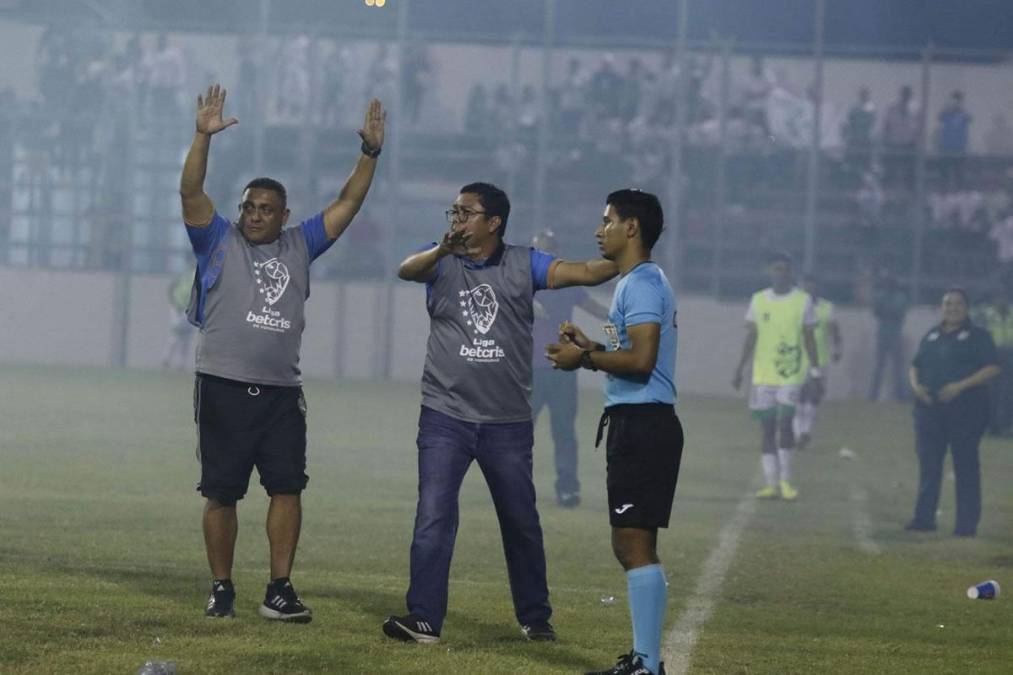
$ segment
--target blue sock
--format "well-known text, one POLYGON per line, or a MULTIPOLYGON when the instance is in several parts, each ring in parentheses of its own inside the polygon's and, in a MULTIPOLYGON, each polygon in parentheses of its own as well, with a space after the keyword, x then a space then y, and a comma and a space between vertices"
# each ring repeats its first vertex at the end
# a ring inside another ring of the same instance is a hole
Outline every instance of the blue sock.
POLYGON ((667 600, 667 586, 662 566, 659 563, 629 570, 626 574, 635 652, 640 655, 644 666, 654 673, 659 673, 661 640, 667 600))

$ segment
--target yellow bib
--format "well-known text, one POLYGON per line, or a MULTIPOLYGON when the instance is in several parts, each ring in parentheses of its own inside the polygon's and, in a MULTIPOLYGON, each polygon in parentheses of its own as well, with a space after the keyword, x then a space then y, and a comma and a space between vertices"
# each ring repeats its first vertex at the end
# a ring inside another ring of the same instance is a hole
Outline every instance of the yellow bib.
POLYGON ((752 300, 757 337, 753 363, 753 384, 767 386, 802 384, 805 378, 803 325, 806 306, 809 296, 804 291, 796 288, 786 295, 771 300, 773 293, 766 290, 755 293, 752 300))

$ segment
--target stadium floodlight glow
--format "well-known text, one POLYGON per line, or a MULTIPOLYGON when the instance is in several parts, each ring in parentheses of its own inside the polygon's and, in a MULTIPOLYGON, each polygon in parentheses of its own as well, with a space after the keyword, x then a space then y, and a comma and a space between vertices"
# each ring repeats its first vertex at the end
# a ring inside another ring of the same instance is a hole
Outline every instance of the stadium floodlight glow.
POLYGON ((386 0, 364 0, 366 5, 372 7, 384 7, 386 3, 386 0))

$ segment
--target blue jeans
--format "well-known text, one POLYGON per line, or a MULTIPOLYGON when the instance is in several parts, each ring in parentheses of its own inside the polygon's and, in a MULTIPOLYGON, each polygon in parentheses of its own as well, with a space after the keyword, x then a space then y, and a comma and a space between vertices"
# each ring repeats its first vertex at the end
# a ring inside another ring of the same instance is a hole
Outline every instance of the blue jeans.
POLYGON ((578 405, 576 373, 534 367, 532 406, 535 422, 544 406, 549 408, 556 472, 555 488, 557 497, 565 493, 580 493, 580 484, 577 476, 578 464, 578 447, 575 426, 578 405))
POLYGON ((460 487, 472 460, 476 460, 488 484, 500 525, 516 617, 521 625, 547 622, 551 614, 546 577, 546 567, 542 532, 536 507, 532 471, 533 425, 530 421, 512 423, 468 423, 425 407, 421 408, 418 437, 419 495, 410 560, 410 585, 406 598, 408 611, 427 620, 437 632, 441 631, 447 610, 449 571, 459 520, 458 499, 460 487))

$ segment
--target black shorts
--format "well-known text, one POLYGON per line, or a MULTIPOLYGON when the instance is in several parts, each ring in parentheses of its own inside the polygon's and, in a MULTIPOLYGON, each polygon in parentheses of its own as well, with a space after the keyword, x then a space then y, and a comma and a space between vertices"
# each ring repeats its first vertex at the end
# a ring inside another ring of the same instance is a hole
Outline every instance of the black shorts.
POLYGON ((634 528, 650 530, 668 526, 677 482, 684 440, 682 427, 673 405, 657 404, 624 404, 606 407, 599 428, 608 425, 606 445, 608 502, 610 522, 613 527, 634 528))
POLYGON ((269 494, 297 494, 304 490, 308 480, 306 473, 306 404, 301 388, 251 384, 198 373, 195 380, 194 413, 198 429, 198 454, 201 464, 201 477, 197 490, 204 496, 228 505, 243 498, 247 490, 253 467, 257 467, 261 484, 269 494))

